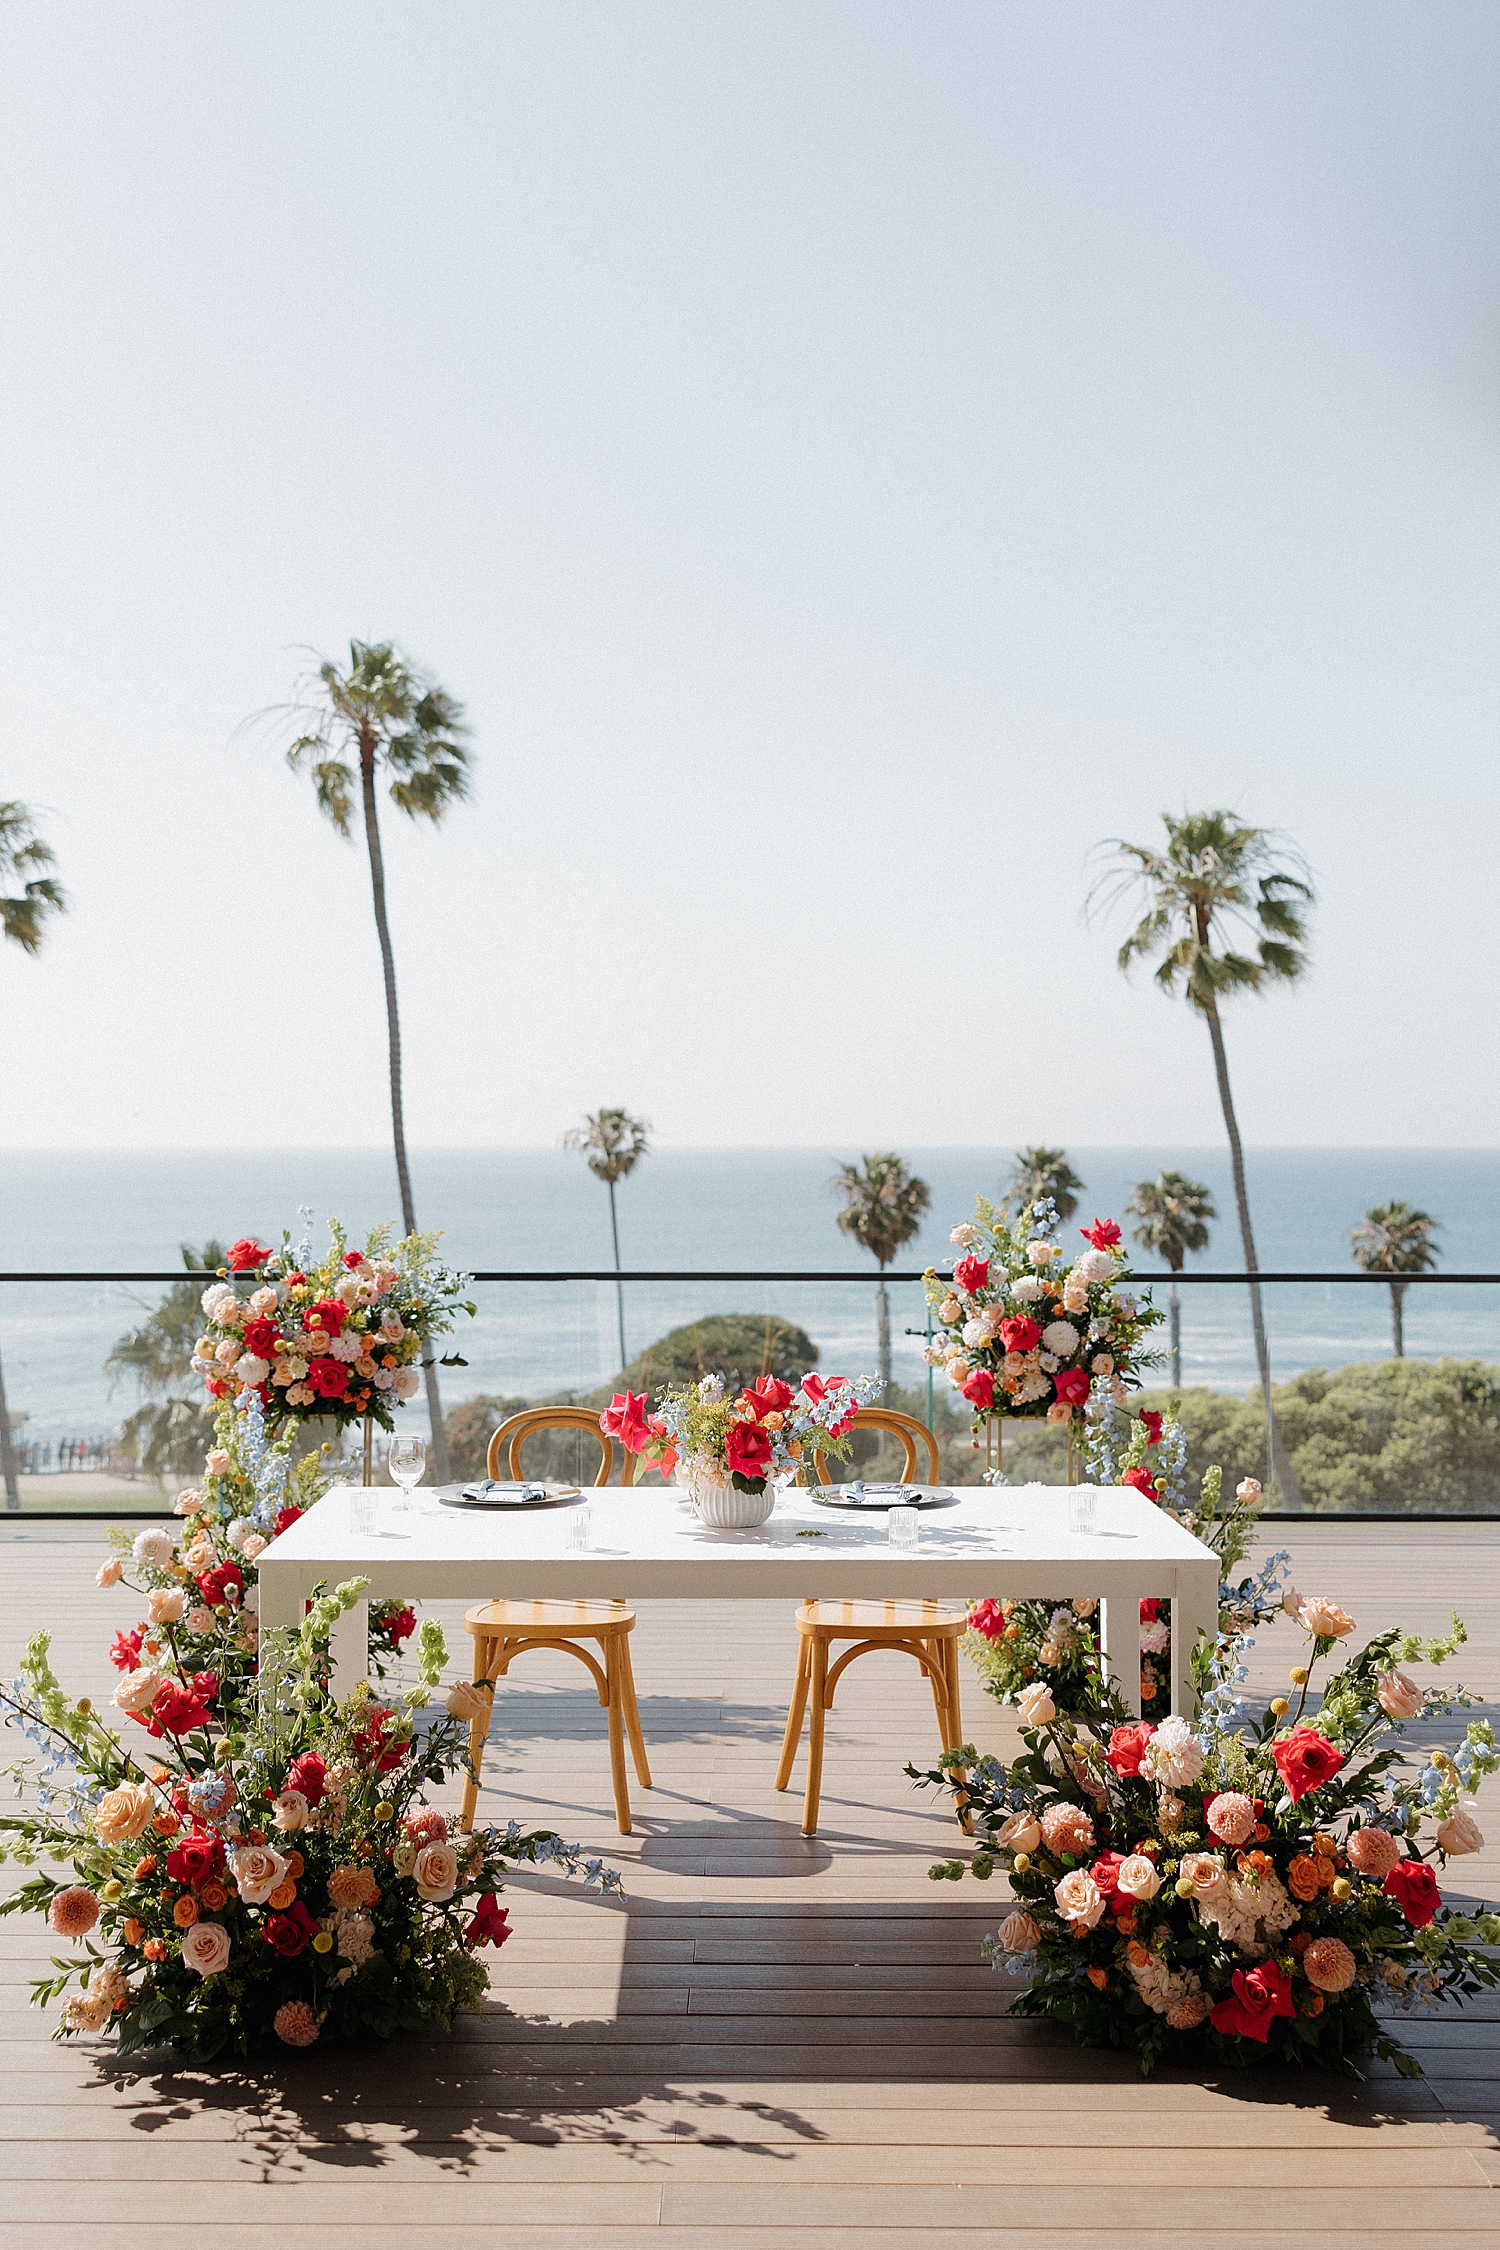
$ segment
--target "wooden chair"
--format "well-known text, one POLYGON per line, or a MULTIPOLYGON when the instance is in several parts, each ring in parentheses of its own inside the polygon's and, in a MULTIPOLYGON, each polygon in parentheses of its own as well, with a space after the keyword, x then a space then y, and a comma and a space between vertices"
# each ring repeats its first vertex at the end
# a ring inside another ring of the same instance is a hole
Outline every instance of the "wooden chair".
MULTIPOLYGON (((466 1613, 465 1624, 474 1641, 472 1680, 489 1694, 488 1709, 471 1722, 469 1745, 470 1776, 462 1800, 461 1827, 466 1834, 472 1830, 477 1804, 482 1757, 492 1717, 496 1682, 507 1674, 513 1658, 534 1648, 557 1648, 579 1659, 594 1677, 607 1718, 614 1800, 619 1833, 632 1833, 623 1738, 628 1735, 637 1777, 644 1788, 652 1786, 637 1704, 628 1640, 636 1615, 623 1601, 504 1598, 478 1605, 466 1613), (597 1644, 603 1664, 582 1644, 597 1644)), ((490 1439, 486 1472, 494 1478, 504 1449, 510 1477, 520 1479, 520 1447, 527 1436, 542 1428, 576 1428, 590 1433, 600 1445, 602 1457, 595 1488, 608 1482, 614 1449, 593 1415, 581 1408, 549 1407, 525 1410, 509 1419, 490 1439)), ((636 1457, 626 1453, 625 1484, 632 1484, 636 1457)))
MULTIPOLYGON (((797 1669, 775 1787, 783 1792, 789 1784, 807 1706, 811 1698, 810 1735, 802 1833, 814 1835, 818 1822, 826 1711, 831 1710, 837 1678, 857 1656, 879 1649, 898 1649, 914 1657, 931 1684, 942 1750, 958 1747, 962 1740, 957 1642, 967 1626, 967 1611, 928 1600, 870 1600, 808 1599, 795 1614, 799 1637, 797 1669), (848 1640, 854 1643, 830 1664, 832 1644, 848 1640)), ((933 1434, 916 1419, 889 1409, 864 1408, 857 1419, 860 1430, 879 1429, 896 1435, 903 1449, 902 1481, 916 1482, 917 1440, 927 1447, 929 1482, 938 1483, 939 1449, 933 1434)), ((815 1450, 813 1457, 816 1482, 832 1482, 826 1456, 815 1450)), ((959 1800, 962 1826, 970 1827, 959 1800)))

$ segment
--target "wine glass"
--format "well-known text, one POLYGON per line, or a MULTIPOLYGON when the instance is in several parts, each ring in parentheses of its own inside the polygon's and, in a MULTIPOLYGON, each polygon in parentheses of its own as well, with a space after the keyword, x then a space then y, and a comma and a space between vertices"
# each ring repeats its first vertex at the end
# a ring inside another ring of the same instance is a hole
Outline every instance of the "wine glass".
POLYGON ((422 1479, 426 1462, 426 1441, 416 1435, 398 1435, 389 1439, 387 1449, 387 1466, 393 1481, 401 1487, 401 1498, 391 1503, 394 1514, 411 1510, 411 1491, 422 1479))

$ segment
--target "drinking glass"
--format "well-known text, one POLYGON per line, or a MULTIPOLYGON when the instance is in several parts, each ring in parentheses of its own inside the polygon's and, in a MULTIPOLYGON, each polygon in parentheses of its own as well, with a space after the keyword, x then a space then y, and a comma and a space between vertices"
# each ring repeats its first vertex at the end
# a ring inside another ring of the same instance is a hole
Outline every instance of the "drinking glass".
POLYGON ((411 1508, 410 1492, 422 1480, 426 1459, 426 1441, 419 1436, 401 1435, 390 1438, 387 1448, 387 1466, 392 1479, 401 1489, 401 1498, 391 1504, 393 1513, 409 1512, 411 1508))
POLYGON ((903 1503, 891 1507, 887 1512, 888 1544, 905 1549, 915 1549, 919 1543, 920 1529, 920 1512, 916 1506, 903 1503))
POLYGON ((373 1535, 376 1528, 376 1493, 374 1488, 356 1484, 351 1491, 350 1504, 350 1522, 352 1531, 358 1535, 365 1536, 373 1535))
POLYGON ((1069 1533, 1092 1534, 1096 1523, 1096 1493, 1092 1487, 1073 1488, 1069 1495, 1069 1533))
POLYGON ((566 1545, 570 1550, 581 1551, 587 1550, 591 1543, 591 1508, 586 1504, 581 1504, 568 1511, 566 1527, 566 1545))

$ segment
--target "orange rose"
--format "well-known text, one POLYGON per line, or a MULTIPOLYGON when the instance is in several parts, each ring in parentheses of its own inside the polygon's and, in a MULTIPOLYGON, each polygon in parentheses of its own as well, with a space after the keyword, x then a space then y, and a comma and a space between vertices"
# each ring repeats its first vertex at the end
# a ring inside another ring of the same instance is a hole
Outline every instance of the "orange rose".
POLYGON ((1144 1966, 1150 1958, 1148 1950, 1137 1941, 1132 1940, 1127 1949, 1127 1958, 1132 1965, 1138 1967, 1144 1966))
POLYGON ((1086 1972, 1088 1979, 1097 1990, 1103 1990, 1107 1981, 1107 1972, 1104 1968, 1096 1966, 1090 1966, 1086 1972))
POLYGON ((301 1853, 295 1850, 284 1855, 286 1863, 288 1875, 295 1880, 300 1878, 305 1873, 305 1862, 301 1853))
POLYGON ((1322 2013, 1325 2005, 1324 1997, 1321 1992, 1314 1990, 1304 1995, 1301 2002, 1301 2010, 1305 2017, 1314 2018, 1322 2013))
POLYGON ((201 1896, 201 1904, 211 1912, 218 1912, 227 1902, 227 1895, 222 1886, 217 1883, 213 1883, 204 1887, 201 1896))
POLYGON ((1297 1929, 1289 1939, 1289 1949, 1293 1955, 1299 1957, 1304 1954, 1313 1942, 1312 1933, 1304 1929, 1297 1929))
POLYGON ((283 1912, 290 1907, 296 1896, 296 1886, 293 1880, 287 1879, 269 1894, 267 1903, 275 1912, 283 1912))
POLYGON ((177 1813, 169 1808, 164 1808, 155 1815, 152 1825, 156 1833, 163 1837, 169 1837, 179 1832, 180 1822, 177 1813))
POLYGON ((165 1957, 166 1948, 161 1938, 153 1937, 146 1941, 143 1951, 146 1959, 153 1962, 158 1962, 165 1957))
POLYGON ((198 1902, 191 1894, 180 1897, 176 1902, 173 1909, 174 1923, 180 1928, 186 1929, 198 1921, 199 1911, 198 1902))
POLYGON ((1319 1856, 1337 1857, 1338 1847, 1336 1839, 1327 1833, 1319 1832, 1313 1836, 1311 1849, 1319 1856))
POLYGON ((139 1920, 133 1917, 126 1920, 123 1926, 123 1934, 126 1943, 133 1947, 140 1947, 144 1936, 144 1928, 139 1920))
POLYGON ((1307 1854, 1299 1854, 1292 1859, 1287 1870, 1287 1884, 1294 1898, 1303 1903, 1310 1902, 1319 1895, 1322 1885, 1320 1864, 1317 1859, 1307 1854))

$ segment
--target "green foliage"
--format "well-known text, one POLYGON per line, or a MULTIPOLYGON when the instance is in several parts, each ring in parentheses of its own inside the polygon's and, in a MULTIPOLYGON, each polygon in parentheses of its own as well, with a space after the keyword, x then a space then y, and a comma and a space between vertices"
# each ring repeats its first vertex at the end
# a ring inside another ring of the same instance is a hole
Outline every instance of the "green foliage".
POLYGON ((53 851, 36 835, 29 808, 17 801, 0 802, 0 886, 19 881, 20 889, 8 895, 0 888, 0 934, 32 955, 40 949, 46 917, 66 909, 66 893, 54 878, 42 872, 56 861, 53 851))
MULTIPOLYGON (((132 1376, 147 1401, 123 1421, 123 1441, 150 1475, 189 1478, 197 1474, 204 1451, 213 1441, 214 1413, 193 1370, 192 1347, 204 1324, 200 1303, 202 1280, 190 1278, 172 1288, 137 1329, 120 1338, 104 1363, 111 1377, 132 1376)), ((226 1251, 215 1238, 200 1248, 181 1244, 183 1264, 190 1276, 211 1277, 223 1267, 226 1251)))
POLYGON ((832 1185, 845 1201, 836 1225, 875 1257, 882 1273, 900 1247, 919 1231, 923 1214, 930 1206, 930 1191, 926 1183, 910 1174, 904 1160, 894 1151, 864 1155, 861 1166, 842 1164, 832 1185))
MULTIPOLYGON (((1313 1368, 1273 1388, 1274 1413, 1309 1508, 1324 1512, 1463 1512, 1493 1509, 1500 1501, 1500 1370, 1476 1360, 1444 1359, 1435 1362, 1392 1359, 1331 1369, 1313 1368)), ((1178 1414, 1188 1440, 1188 1473, 1197 1478, 1216 1460, 1231 1491, 1244 1478, 1265 1475, 1265 1425, 1260 1400, 1191 1388, 1178 1395, 1178 1414)), ((1170 1407, 1169 1393, 1142 1393, 1135 1407, 1170 1407)))
POLYGON ((708 1375, 721 1374, 731 1395, 770 1374, 795 1384, 818 1364, 819 1350, 801 1328, 770 1314, 764 1315, 717 1315, 680 1327, 646 1349, 616 1378, 614 1387, 652 1392, 659 1388, 698 1382, 708 1375))
POLYGON ((390 776, 389 795, 401 812, 438 822, 450 805, 468 794, 463 707, 441 687, 423 680, 389 643, 371 645, 353 641, 347 671, 327 660, 318 667, 315 685, 322 690, 309 726, 293 743, 286 754, 293 771, 311 770, 319 806, 343 837, 351 832, 358 769, 382 765, 390 776))
POLYGON ((591 1173, 611 1187, 629 1174, 636 1162, 649 1153, 649 1121, 636 1118, 622 1108, 604 1108, 587 1116, 582 1127, 570 1129, 563 1137, 563 1147, 584 1152, 591 1173))
POLYGON ((1216 1016, 1222 999, 1238 991, 1260 992, 1268 982, 1292 982, 1306 970, 1306 908, 1315 897, 1302 864, 1271 831, 1244 824, 1226 811, 1162 816, 1168 839, 1165 851, 1116 839, 1102 849, 1114 854, 1115 866, 1096 887, 1095 896, 1116 897, 1123 891, 1143 892, 1146 913, 1119 949, 1118 966, 1127 971, 1135 960, 1161 956, 1154 978, 1169 995, 1181 984, 1189 1003, 1205 1015, 1216 1016))
POLYGON ((1432 1239, 1440 1224, 1431 1215, 1397 1198, 1371 1208, 1351 1231, 1350 1238, 1355 1261, 1367 1272, 1410 1274, 1433 1270, 1438 1254, 1432 1239))
POLYGON ((1050 1199, 1055 1206, 1059 1222, 1064 1222, 1074 1215, 1078 1207, 1078 1196, 1086 1184, 1072 1168, 1063 1149, 1037 1145, 1018 1150, 1006 1185, 1003 1208, 1013 1210, 1050 1199))
POLYGON ((1137 1183, 1125 1207, 1139 1222, 1131 1230, 1135 1240, 1143 1249, 1160 1256, 1174 1273, 1180 1272, 1186 1255, 1206 1249, 1210 1238, 1207 1222, 1218 1217, 1209 1188, 1178 1171, 1164 1168, 1155 1180, 1137 1183))

